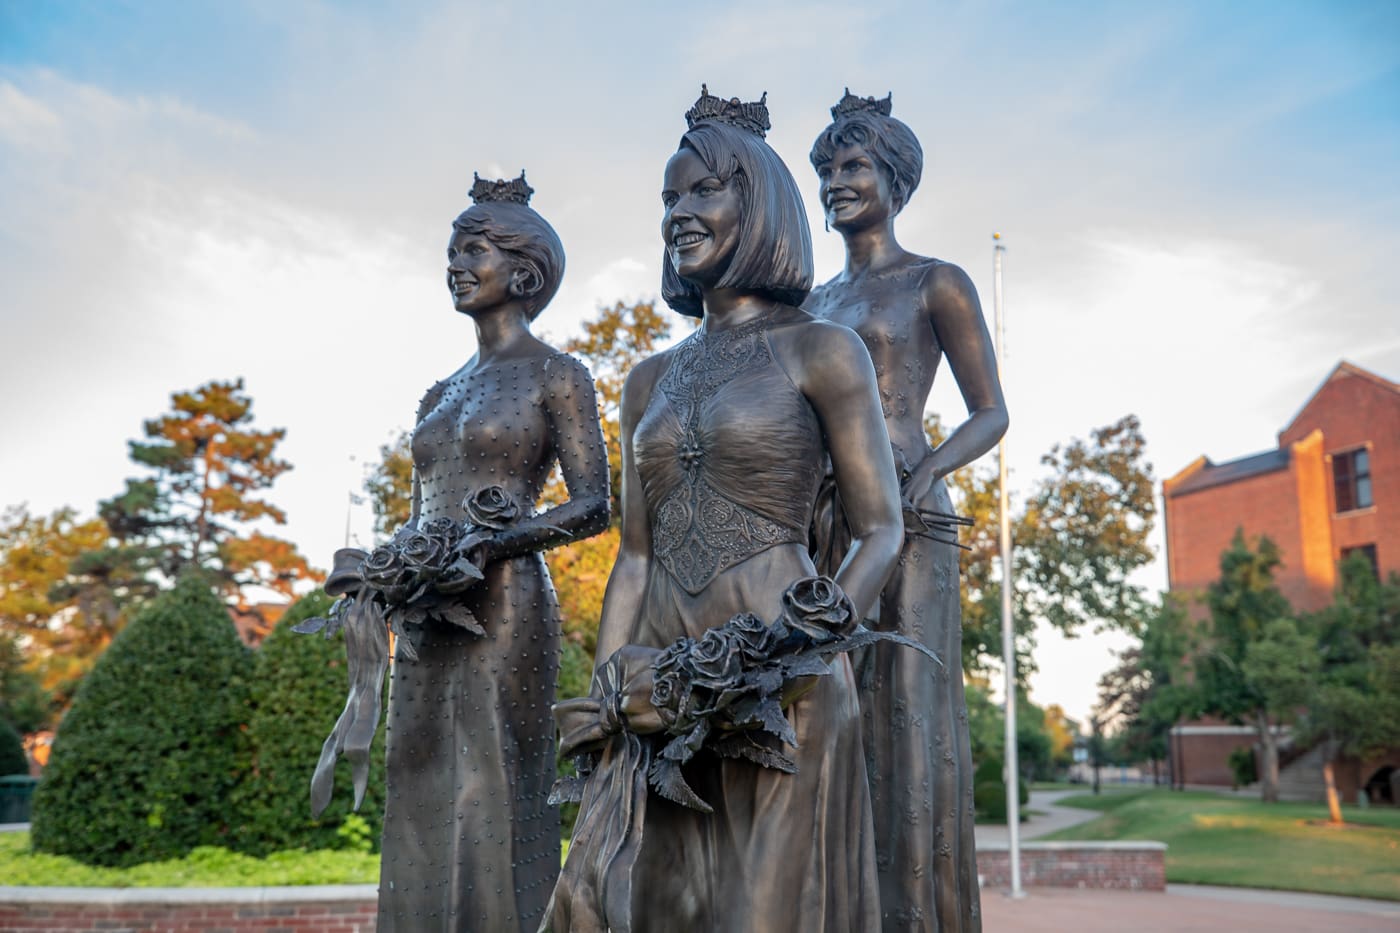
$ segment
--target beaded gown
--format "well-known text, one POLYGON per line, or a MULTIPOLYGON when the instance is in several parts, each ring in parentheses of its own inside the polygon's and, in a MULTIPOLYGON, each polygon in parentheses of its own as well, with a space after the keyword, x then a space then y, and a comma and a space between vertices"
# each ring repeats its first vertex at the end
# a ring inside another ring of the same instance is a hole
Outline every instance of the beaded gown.
POLYGON ((464 519, 463 498, 485 486, 500 485, 521 505, 525 514, 497 537, 498 557, 484 568, 485 578, 461 597, 487 632, 483 638, 446 624, 427 622, 416 640, 419 661, 396 657, 387 720, 387 781, 378 923, 381 931, 535 931, 559 870, 559 819, 547 798, 555 774, 553 704, 558 663, 560 622, 557 601, 540 550, 600 531, 605 524, 608 470, 591 377, 584 365, 563 353, 470 368, 434 386, 423 399, 411 444, 420 491, 419 520, 464 519), (571 501, 538 515, 529 514, 556 459, 568 486, 571 501))
MULTIPOLYGON (((788 774, 701 752, 685 768, 686 781, 715 811, 709 815, 675 804, 634 784, 642 805, 613 803, 627 776, 616 765, 622 743, 637 741, 628 732, 616 737, 584 791, 580 819, 546 930, 600 933, 605 930, 847 933, 878 928, 874 852, 854 676, 845 655, 836 658, 833 673, 786 710, 798 737, 797 774, 788 774), (640 838, 628 879, 607 847, 610 830, 590 823, 622 824, 611 839, 640 838)), ((792 582, 815 573, 806 544, 824 458, 823 434, 811 405, 786 374, 769 344, 769 331, 785 325, 765 316, 716 334, 699 330, 676 348, 636 427, 632 441, 651 526, 652 551, 643 603, 630 643, 661 649, 684 637, 697 638, 742 611, 772 620, 779 615, 781 594, 792 582)))
MULTIPOLYGON (((883 933, 980 933, 982 927, 974 838, 973 774, 962 669, 958 550, 951 527, 931 538, 909 528, 897 564, 881 594, 875 627, 899 632, 936 652, 943 665, 930 664, 916 653, 883 643, 863 649, 854 656, 875 830, 882 914, 883 933)), ((939 263, 922 259, 854 286, 831 282, 814 290, 803 307, 858 332, 875 364, 883 411, 892 436, 906 440, 893 446, 902 488, 914 467, 930 452, 920 419, 943 351, 919 304, 921 280, 939 263)), ((813 530, 817 567, 829 575, 840 565, 850 540, 832 484, 826 483, 813 530)), ((906 509, 927 516, 950 516, 953 504, 941 479, 918 501, 906 501, 906 509)))

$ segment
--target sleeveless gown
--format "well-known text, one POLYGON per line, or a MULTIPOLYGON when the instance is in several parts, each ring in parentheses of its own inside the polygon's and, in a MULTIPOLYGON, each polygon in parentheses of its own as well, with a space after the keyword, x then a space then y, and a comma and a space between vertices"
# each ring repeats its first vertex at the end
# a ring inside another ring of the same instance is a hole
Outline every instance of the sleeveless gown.
MULTIPOLYGON (((634 448, 652 532, 652 553, 642 610, 631 643, 662 649, 682 637, 698 637, 742 611, 770 620, 779 616, 781 594, 793 581, 816 573, 806 546, 814 505, 823 473, 823 439, 816 415, 774 356, 767 335, 773 324, 766 316, 715 335, 699 330, 678 347, 634 432, 634 448)), ((739 931, 841 933, 879 929, 878 890, 856 685, 849 662, 843 655, 833 662, 833 673, 786 710, 799 740, 796 775, 701 753, 684 769, 687 781, 715 812, 705 815, 640 790, 645 810, 630 888, 630 931, 739 931)), ((581 933, 626 928, 591 902, 590 890, 617 890, 618 879, 605 877, 579 883, 570 870, 596 854, 575 850, 595 844, 597 827, 587 827, 591 800, 618 778, 599 769, 584 791, 579 828, 555 898, 552 931, 581 933)))

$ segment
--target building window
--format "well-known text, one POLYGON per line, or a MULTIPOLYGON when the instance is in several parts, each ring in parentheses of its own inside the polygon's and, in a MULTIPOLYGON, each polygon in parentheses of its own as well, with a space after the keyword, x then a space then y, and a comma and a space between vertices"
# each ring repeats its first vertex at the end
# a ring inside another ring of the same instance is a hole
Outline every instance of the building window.
POLYGON ((1380 575, 1376 544, 1366 544, 1358 546, 1341 549, 1341 562, 1345 563, 1354 555, 1358 554, 1363 556, 1369 563, 1372 574, 1379 581, 1380 575))
POLYGON ((1365 447, 1332 455, 1336 509, 1338 513, 1370 507, 1373 503, 1369 459, 1369 452, 1365 447))

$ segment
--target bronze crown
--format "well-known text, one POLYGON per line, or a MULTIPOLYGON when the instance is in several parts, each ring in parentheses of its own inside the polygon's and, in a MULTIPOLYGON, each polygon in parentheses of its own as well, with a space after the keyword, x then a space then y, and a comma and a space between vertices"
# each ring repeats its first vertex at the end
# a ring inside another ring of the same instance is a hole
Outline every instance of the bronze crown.
POLYGON ((857 112, 868 111, 890 117, 892 109, 892 92, 882 99, 871 97, 862 98, 852 94, 847 86, 843 98, 829 110, 834 121, 857 112))
POLYGON ((526 182, 524 169, 519 177, 512 180, 491 180, 483 179, 474 171, 474 183, 469 194, 473 202, 477 204, 489 202, 510 202, 528 205, 530 197, 535 191, 526 182))
POLYGON ((692 129, 701 122, 722 122, 753 133, 762 138, 771 126, 766 105, 766 90, 758 102, 742 102, 736 97, 727 100, 710 95, 706 85, 702 84, 701 95, 685 115, 688 127, 692 129))

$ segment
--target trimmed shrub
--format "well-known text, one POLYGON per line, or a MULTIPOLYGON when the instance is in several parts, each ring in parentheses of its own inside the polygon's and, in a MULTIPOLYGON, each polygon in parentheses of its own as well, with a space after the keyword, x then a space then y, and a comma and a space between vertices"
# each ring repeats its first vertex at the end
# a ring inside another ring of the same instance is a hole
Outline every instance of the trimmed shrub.
MULTIPOLYGON (((977 819, 993 823, 1005 823, 1007 816, 1006 785, 1002 778, 1003 763, 1001 758, 988 756, 974 770, 974 805, 977 819)), ((1026 780, 1018 781, 1018 802, 1023 808, 1029 801, 1029 789, 1026 780)), ((1021 814, 1022 821, 1026 818, 1023 810, 1021 814)))
POLYGON ((46 771, 34 794, 32 842, 38 851, 69 856, 92 865, 122 866, 180 856, 201 845, 228 844, 227 800, 248 757, 243 731, 252 658, 237 636, 226 606, 200 577, 189 573, 140 612, 105 651, 78 690, 72 706, 60 724, 46 771))
POLYGON ((18 775, 29 775, 28 759, 24 751, 22 738, 16 730, 7 722, 0 720, 0 776, 18 775))
POLYGON ((379 848, 384 806, 384 721, 382 716, 371 752, 371 765, 366 794, 358 815, 354 814, 350 763, 337 763, 334 798, 318 819, 311 816, 310 781, 324 743, 345 704, 348 684, 343 634, 330 638, 291 632, 292 626, 310 617, 326 614, 333 601, 319 590, 293 605, 257 650, 248 732, 253 751, 252 766, 235 792, 234 807, 237 819, 233 848, 257 855, 288 849, 379 848))

